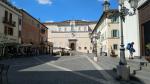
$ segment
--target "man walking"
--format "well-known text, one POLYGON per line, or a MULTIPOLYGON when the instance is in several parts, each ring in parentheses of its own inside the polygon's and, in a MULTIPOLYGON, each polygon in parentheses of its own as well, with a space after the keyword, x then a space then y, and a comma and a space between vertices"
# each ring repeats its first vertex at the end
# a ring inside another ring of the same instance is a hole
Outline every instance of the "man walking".
POLYGON ((134 42, 130 42, 132 43, 128 43, 127 46, 127 50, 129 50, 130 56, 129 54, 129 59, 133 59, 133 54, 135 51, 134 47, 133 49, 134 42))

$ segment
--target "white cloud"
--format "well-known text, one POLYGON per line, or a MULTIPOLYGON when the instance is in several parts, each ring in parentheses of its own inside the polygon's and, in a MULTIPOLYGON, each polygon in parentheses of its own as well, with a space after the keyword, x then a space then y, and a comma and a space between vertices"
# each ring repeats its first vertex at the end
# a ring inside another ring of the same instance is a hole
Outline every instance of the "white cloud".
POLYGON ((50 22, 51 23, 55 21, 51 20, 48 20, 50 21, 44 21, 46 22, 50 22))
POLYGON ((37 0, 39 4, 40 4, 47 5, 45 4, 51 5, 52 4, 52 0, 37 0))

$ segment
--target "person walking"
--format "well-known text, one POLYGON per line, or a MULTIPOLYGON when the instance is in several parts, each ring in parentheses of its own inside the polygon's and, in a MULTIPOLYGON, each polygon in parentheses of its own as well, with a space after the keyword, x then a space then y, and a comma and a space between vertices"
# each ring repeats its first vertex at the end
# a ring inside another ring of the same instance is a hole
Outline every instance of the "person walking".
POLYGON ((127 50, 129 50, 130 56, 129 54, 129 59, 133 59, 133 54, 135 51, 134 46, 133 48, 134 42, 130 42, 132 43, 128 43, 127 46, 127 50))

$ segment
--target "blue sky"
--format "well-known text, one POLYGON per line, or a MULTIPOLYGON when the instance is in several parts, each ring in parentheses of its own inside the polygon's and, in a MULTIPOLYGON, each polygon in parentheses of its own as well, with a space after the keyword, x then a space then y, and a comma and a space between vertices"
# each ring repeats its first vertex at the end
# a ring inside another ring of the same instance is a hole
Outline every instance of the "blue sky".
MULTIPOLYGON (((40 18, 41 22, 56 21, 72 20, 83 20, 94 21, 98 20, 101 15, 103 11, 103 5, 102 7, 103 0, 11 0, 12 4, 16 5, 17 7, 25 9, 26 11, 36 18, 40 18)), ((117 8, 117 0, 110 0, 111 4, 111 8, 117 8)))

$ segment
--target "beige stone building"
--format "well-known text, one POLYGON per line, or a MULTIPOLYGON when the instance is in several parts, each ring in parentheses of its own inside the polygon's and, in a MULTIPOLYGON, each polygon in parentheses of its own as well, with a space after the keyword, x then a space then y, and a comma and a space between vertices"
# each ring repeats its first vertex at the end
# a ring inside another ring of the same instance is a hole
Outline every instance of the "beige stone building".
POLYGON ((103 13, 94 29, 92 33, 93 35, 95 31, 99 36, 101 38, 97 39, 97 52, 99 56, 101 52, 102 55, 103 54, 107 54, 108 56, 112 55, 113 52, 116 55, 118 55, 119 51, 120 40, 119 35, 119 14, 118 10, 113 9, 112 11, 112 9, 104 12, 103 13))
POLYGON ((11 3, 6 0, 0 0, 0 44, 3 43, 21 43, 20 35, 19 31, 20 33, 22 26, 21 22, 22 24, 21 20, 22 22, 22 16, 19 9, 18 10, 15 6, 11 5, 11 3))
POLYGON ((89 21, 75 20, 66 20, 68 21, 58 22, 53 22, 45 23, 45 24, 48 28, 48 41, 53 43, 54 48, 64 48, 68 49, 70 48, 71 50, 85 53, 92 53, 93 48, 93 44, 92 46, 91 41, 89 37, 89 33, 93 31, 92 30, 96 24, 96 22, 89 21))

